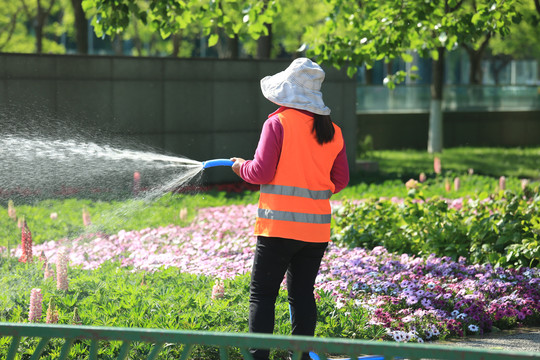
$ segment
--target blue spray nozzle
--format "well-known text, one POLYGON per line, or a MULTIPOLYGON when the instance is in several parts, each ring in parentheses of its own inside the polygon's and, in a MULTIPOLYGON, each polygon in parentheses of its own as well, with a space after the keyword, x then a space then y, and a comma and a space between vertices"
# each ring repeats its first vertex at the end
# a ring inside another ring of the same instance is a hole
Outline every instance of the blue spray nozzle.
POLYGON ((232 160, 228 159, 212 159, 214 160, 210 160, 202 162, 203 169, 219 166, 231 166, 235 163, 232 160))

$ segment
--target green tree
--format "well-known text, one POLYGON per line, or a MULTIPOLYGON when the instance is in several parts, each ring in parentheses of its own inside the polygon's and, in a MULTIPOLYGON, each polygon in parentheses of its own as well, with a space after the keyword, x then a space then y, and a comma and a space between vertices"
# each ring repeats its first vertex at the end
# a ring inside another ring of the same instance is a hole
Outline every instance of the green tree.
POLYGON ((14 36, 17 36, 17 32, 18 28, 20 33, 20 26, 18 27, 18 19, 22 12, 22 8, 21 4, 17 2, 13 2, 6 0, 2 0, 0 3, 0 51, 5 51, 8 47, 11 40, 14 36))
POLYGON ((61 53, 65 52, 65 48, 58 43, 57 39, 71 27, 72 17, 70 11, 63 12, 67 5, 67 0, 52 0, 51 2, 32 0, 11 1, 9 0, 0 0, 0 51, 7 52, 14 52, 27 53, 34 52, 61 53))
MULTIPOLYGON (((219 57, 235 58, 239 56, 241 44, 248 54, 258 58, 267 58, 272 57, 284 50, 293 53, 306 41, 306 25, 315 26, 322 23, 330 10, 330 5, 322 1, 312 0, 293 2, 278 0, 192 0, 188 1, 170 0, 153 1, 129 0, 111 2, 106 0, 83 0, 83 6, 88 15, 93 13, 92 21, 97 35, 120 35, 124 38, 137 39, 132 37, 135 25, 138 32, 144 33, 146 24, 151 33, 160 34, 162 38, 171 39, 173 46, 172 53, 177 55, 180 40, 193 38, 200 35, 207 39, 207 46, 216 46, 219 57), (194 29, 200 32, 195 33, 194 29)), ((187 49, 187 43, 182 46, 187 49)))
MULTIPOLYGON (((315 45, 313 53, 323 59, 337 66, 347 66, 350 74, 354 74, 358 65, 365 63, 369 69, 376 60, 391 61, 400 57, 407 62, 414 60, 410 52, 417 52, 420 56, 432 58, 433 64, 428 144, 428 152, 440 152, 442 148, 442 110, 444 63, 446 51, 454 49, 461 44, 477 44, 481 38, 490 33, 508 34, 511 21, 519 22, 519 15, 515 9, 516 0, 436 0, 432 1, 418 0, 403 1, 399 0, 366 0, 362 1, 344 0, 325 0, 331 5, 332 13, 323 31, 312 32, 315 45), (476 13, 470 10, 475 7, 476 13)), ((401 71, 386 78, 386 83, 391 87, 405 78, 406 73, 401 71)))
POLYGON ((97 13, 92 22, 97 35, 101 36, 105 34, 113 36, 124 32, 132 20, 132 14, 144 24, 148 24, 153 31, 159 32, 163 39, 173 34, 177 34, 190 26, 201 26, 204 36, 208 36, 208 46, 213 46, 217 44, 220 31, 224 31, 226 35, 231 37, 249 35, 256 40, 263 35, 269 35, 267 25, 271 23, 279 8, 276 0, 156 0, 148 2, 132 0, 120 0, 116 1, 100 0, 83 0, 83 6, 85 10, 96 9, 97 13))
POLYGON ((36 0, 35 2, 31 0, 20 0, 27 20, 33 27, 35 39, 35 53, 43 53, 43 47, 44 29, 55 5, 58 5, 57 0, 50 0, 46 1, 36 0))
MULTIPOLYGON (((329 14, 331 10, 329 4, 323 1, 317 0, 306 0, 302 1, 286 1, 280 2, 280 13, 273 19, 272 26, 272 34, 273 40, 271 46, 271 58, 283 52, 290 54, 305 51, 309 45, 311 39, 306 31, 306 27, 317 28, 324 26, 325 19, 329 14)), ((256 56, 257 52, 257 42, 249 37, 242 37, 242 44, 246 52, 251 55, 256 56)))
MULTIPOLYGON (((491 50, 494 55, 507 55, 514 59, 540 59, 540 13, 532 1, 528 1, 519 4, 519 10, 523 17, 523 21, 519 23, 511 25, 509 33, 504 36, 497 37, 492 41, 490 46, 491 50)), ((539 0, 534 0, 538 7, 540 7, 539 0)))

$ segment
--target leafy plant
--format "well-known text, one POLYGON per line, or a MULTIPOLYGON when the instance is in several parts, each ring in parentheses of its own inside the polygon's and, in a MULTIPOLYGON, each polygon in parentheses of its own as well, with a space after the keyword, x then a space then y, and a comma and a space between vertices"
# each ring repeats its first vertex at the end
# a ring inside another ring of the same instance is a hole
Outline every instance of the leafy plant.
POLYGON ((438 256, 450 256, 453 260, 463 257, 473 264, 486 262, 506 267, 537 266, 540 262, 540 230, 537 215, 540 208, 540 196, 530 199, 507 191, 483 200, 466 198, 455 201, 449 201, 438 198, 425 199, 420 193, 413 189, 403 201, 397 201, 378 199, 356 202, 345 202, 335 213, 335 223, 333 240, 339 244, 350 247, 363 247, 371 249, 377 246, 383 246, 393 252, 428 256, 433 253, 438 256))

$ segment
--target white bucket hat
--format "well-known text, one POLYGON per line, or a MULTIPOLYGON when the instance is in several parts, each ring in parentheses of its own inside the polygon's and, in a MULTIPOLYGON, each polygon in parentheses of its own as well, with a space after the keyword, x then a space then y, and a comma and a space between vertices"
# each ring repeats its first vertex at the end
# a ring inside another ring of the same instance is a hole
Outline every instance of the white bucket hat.
POLYGON ((261 89, 264 96, 269 100, 279 105, 299 109, 306 110, 316 114, 325 115, 329 115, 331 111, 324 103, 320 89, 325 76, 324 70, 316 63, 307 58, 297 58, 289 65, 287 69, 272 76, 267 76, 260 81, 261 89))

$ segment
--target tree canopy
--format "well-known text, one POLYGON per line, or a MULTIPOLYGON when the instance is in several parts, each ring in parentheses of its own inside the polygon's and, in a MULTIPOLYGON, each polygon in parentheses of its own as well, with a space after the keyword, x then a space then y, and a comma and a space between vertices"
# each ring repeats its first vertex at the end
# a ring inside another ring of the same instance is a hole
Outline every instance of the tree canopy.
POLYGON ((461 44, 477 44, 479 39, 487 33, 508 34, 510 24, 519 22, 521 18, 516 9, 516 0, 497 1, 489 0, 438 0, 434 1, 414 0, 387 0, 383 1, 373 0, 356 1, 350 0, 326 0, 333 9, 323 31, 314 34, 314 53, 333 64, 340 66, 348 65, 350 74, 354 73, 355 67, 364 63, 369 68, 375 61, 385 59, 389 61, 398 57, 409 63, 413 58, 412 53, 416 52, 423 57, 429 57, 436 60, 440 57, 440 49, 453 50, 461 44))
POLYGON ((538 8, 536 8, 534 2, 530 1, 519 3, 519 10, 523 17, 523 21, 511 25, 510 32, 493 40, 490 45, 493 55, 501 54, 510 56, 515 59, 540 59, 540 0, 535 0, 537 4, 538 8))

